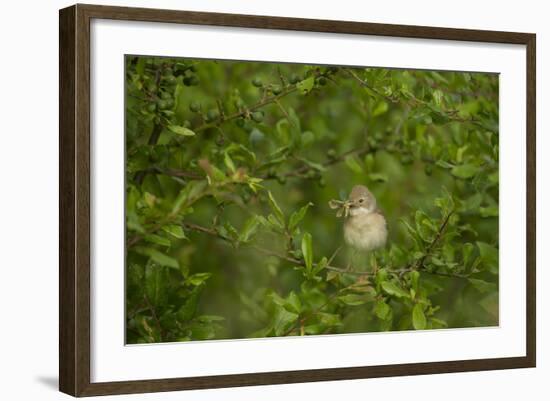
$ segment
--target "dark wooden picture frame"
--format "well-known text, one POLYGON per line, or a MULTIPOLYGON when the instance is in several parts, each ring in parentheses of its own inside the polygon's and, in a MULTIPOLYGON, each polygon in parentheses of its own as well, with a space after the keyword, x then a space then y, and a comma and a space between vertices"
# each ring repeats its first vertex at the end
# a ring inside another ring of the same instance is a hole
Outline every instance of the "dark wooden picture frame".
POLYGON ((535 34, 411 26, 226 14, 86 5, 76 5, 60 10, 59 18, 60 36, 60 102, 59 106, 60 136, 60 201, 59 205, 60 231, 59 356, 59 386, 61 391, 74 396, 85 396, 272 384, 367 378, 454 372, 534 367, 536 362, 535 223, 535 180, 536 60, 535 56, 536 38, 535 34), (526 357, 517 357, 389 365, 211 376, 113 382, 91 383, 90 376, 90 174, 90 21, 95 18, 103 19, 156 22, 333 33, 515 44, 526 45, 527 97, 526 141, 527 145, 526 287, 526 357))

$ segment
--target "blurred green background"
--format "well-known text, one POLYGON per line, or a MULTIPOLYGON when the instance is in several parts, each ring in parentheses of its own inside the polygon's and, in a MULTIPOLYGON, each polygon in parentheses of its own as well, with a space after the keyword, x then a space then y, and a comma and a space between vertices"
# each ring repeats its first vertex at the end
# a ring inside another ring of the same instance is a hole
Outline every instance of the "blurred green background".
POLYGON ((196 60, 126 56, 127 342, 132 343, 481 326, 498 325, 498 74, 340 67, 233 61, 196 60), (351 253, 343 244, 342 220, 327 206, 330 199, 345 199, 355 184, 365 184, 376 197, 388 223, 389 237, 386 248, 376 253, 375 271, 363 254, 352 272, 345 272, 351 253))

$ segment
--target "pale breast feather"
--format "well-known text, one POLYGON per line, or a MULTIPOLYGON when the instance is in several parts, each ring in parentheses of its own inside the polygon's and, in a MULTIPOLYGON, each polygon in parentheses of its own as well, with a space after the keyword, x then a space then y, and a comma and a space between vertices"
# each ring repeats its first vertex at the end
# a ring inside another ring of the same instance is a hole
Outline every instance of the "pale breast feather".
POLYGON ((385 218, 380 213, 370 213, 366 215, 359 215, 348 218, 345 223, 344 228, 344 235, 346 243, 362 251, 370 251, 384 246, 387 238, 387 230, 385 218))

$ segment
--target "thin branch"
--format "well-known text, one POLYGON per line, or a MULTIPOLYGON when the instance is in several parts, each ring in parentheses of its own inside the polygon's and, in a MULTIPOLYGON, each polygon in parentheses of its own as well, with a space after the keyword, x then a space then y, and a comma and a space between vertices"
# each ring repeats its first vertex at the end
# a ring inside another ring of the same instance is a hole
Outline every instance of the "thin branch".
POLYGON ((328 264, 331 264, 334 259, 340 250, 341 250, 342 246, 339 246, 333 253, 329 259, 328 260, 328 264))
POLYGON ((390 96, 384 94, 379 91, 360 78, 353 70, 345 68, 344 71, 347 73, 358 82, 362 86, 366 87, 367 88, 379 96, 393 103, 397 103, 399 101, 398 100, 390 96))
POLYGON ((455 278, 467 279, 471 276, 467 274, 450 273, 438 272, 434 272, 423 270, 419 270, 419 272, 442 277, 455 278))
POLYGON ((149 173, 156 173, 175 177, 182 178, 187 178, 193 180, 199 180, 206 179, 206 175, 197 172, 182 170, 171 168, 163 168, 154 166, 150 168, 142 171, 149 173))
MULTIPOLYGON (((413 271, 417 271, 428 274, 447 277, 466 278, 469 276, 449 273, 433 272, 422 269, 424 262, 431 253, 441 238, 450 218, 454 211, 452 211, 446 216, 433 240, 428 246, 423 257, 411 266, 398 269, 389 269, 390 273, 402 275, 413 271)), ((284 253, 253 244, 246 244, 248 247, 268 256, 273 256, 299 266, 305 266, 305 261, 296 258, 284 253)), ((188 222, 181 224, 185 229, 204 233, 220 239, 229 243, 234 243, 234 240, 221 234, 215 229, 206 227, 193 223, 188 222)), ((353 275, 363 277, 370 277, 376 275, 372 272, 356 271, 332 265, 331 262, 338 250, 331 256, 328 265, 324 267, 328 270, 343 274, 353 275)), ((142 237, 137 235, 128 242, 128 248, 139 241, 142 237)), ((153 229, 152 233, 160 228, 163 224, 157 224, 153 229)))
MULTIPOLYGON (((261 108, 269 104, 277 102, 281 98, 297 90, 297 87, 294 85, 281 93, 281 94, 264 99, 249 107, 234 113, 227 116, 223 116, 218 121, 210 123, 205 123, 198 127, 192 130, 196 133, 200 132, 211 128, 216 128, 222 123, 242 117, 247 117, 251 112, 261 108)), ((159 138, 163 128, 162 124, 155 124, 151 135, 148 141, 148 145, 155 145, 159 138)), ((147 173, 154 172, 160 172, 155 170, 148 169, 137 172, 134 179, 139 184, 141 184, 147 173)), ((178 170, 170 169, 161 173, 174 176, 182 176, 178 170)), ((192 176, 194 177, 186 177, 193 179, 201 179, 205 177, 192 176)))
MULTIPOLYGON (((279 94, 265 97, 266 91, 264 91, 264 95, 258 102, 251 106, 243 108, 229 115, 224 115, 222 105, 218 100, 217 106, 220 111, 220 116, 216 121, 205 123, 192 129, 196 134, 211 128, 220 128, 220 124, 243 117, 244 118, 249 118, 251 112, 255 111, 267 105, 274 103, 278 105, 284 111, 279 101, 282 98, 298 90, 297 84, 290 84, 279 94)), ((150 137, 148 143, 150 145, 156 145, 163 128, 162 124, 156 124, 150 137)), ((148 171, 140 171, 136 173, 135 178, 138 183, 141 183, 148 171)), ((316 74, 317 77, 322 76, 329 79, 332 72, 326 71, 328 72, 316 74)), ((283 112, 291 125, 292 123, 287 113, 283 112)), ((157 72, 157 82, 159 78, 158 71, 157 72)), ((284 79, 280 77, 283 83, 284 79)))
POLYGON ((147 306, 151 313, 157 327, 157 329, 159 333, 159 339, 161 343, 163 340, 163 333, 162 326, 159 320, 154 307, 153 306, 150 302, 146 294, 144 294, 144 300, 147 306))
MULTIPOLYGON (((442 110, 442 111, 434 109, 428 102, 422 100, 415 97, 411 97, 412 102, 404 102, 410 105, 413 103, 417 106, 419 104, 428 108, 433 112, 438 113, 442 113, 451 121, 466 123, 470 123, 486 130, 493 132, 493 130, 484 126, 481 122, 472 118, 470 119, 464 118, 457 116, 458 112, 457 110, 442 110)), ((345 68, 343 70, 356 80, 360 85, 365 87, 380 97, 381 97, 392 103, 397 103, 400 101, 395 97, 386 95, 367 83, 366 81, 361 79, 353 70, 345 68)))
POLYGON ((226 116, 224 118, 212 123, 206 123, 198 127, 192 130, 197 133, 217 126, 222 123, 236 119, 242 117, 246 117, 250 112, 255 111, 269 104, 274 103, 281 98, 287 95, 296 91, 298 87, 294 86, 288 88, 278 95, 271 96, 261 100, 255 104, 242 110, 238 111, 226 116))
MULTIPOLYGON (((347 157, 353 155, 362 156, 367 153, 371 150, 369 146, 366 146, 358 148, 352 149, 343 153, 336 157, 328 159, 319 164, 323 167, 328 167, 332 165, 337 164, 344 161, 347 157)), ((287 172, 280 175, 287 178, 292 177, 301 177, 306 174, 311 170, 316 170, 315 168, 305 163, 304 165, 296 169, 287 172)), ((265 175, 260 178, 266 179, 270 179, 274 177, 267 175, 265 175)))
MULTIPOLYGON (((163 129, 163 126, 160 124, 155 124, 154 126, 151 134, 148 141, 148 145, 152 146, 156 144, 158 140, 163 129)), ((142 183, 145 177, 146 173, 145 171, 140 171, 135 174, 134 180, 139 184, 140 184, 142 183)))
MULTIPOLYGON (((160 123, 156 123, 154 126, 150 136, 148 140, 148 145, 153 146, 151 145, 156 145, 160 137, 163 127, 160 123)), ((136 173, 135 179, 139 185, 141 184, 146 174, 140 171, 136 173)), ((161 68, 156 69, 155 76, 155 83, 158 88, 158 84, 159 86, 161 75, 161 68)))
MULTIPOLYGON (((249 243, 248 247, 268 256, 273 256, 299 266, 306 266, 304 261, 283 253, 256 245, 250 245, 249 243)), ((230 238, 224 236, 214 229, 191 223, 183 223, 182 226, 186 229, 204 233, 218 238, 230 243, 235 242, 230 238)), ((346 274, 362 276, 367 276, 371 273, 365 272, 354 272, 335 266, 329 265, 325 267, 328 270, 346 274)))
POLYGON ((278 100, 280 99, 276 99, 275 102, 275 103, 279 108, 284 115, 291 126, 295 127, 294 123, 280 101, 278 100))
MULTIPOLYGON (((423 257, 416 263, 413 266, 389 270, 390 273, 401 275, 415 270, 426 274, 449 277, 464 278, 468 276, 456 274, 435 272, 427 271, 422 268, 425 260, 431 253, 441 238, 448 224, 450 218, 454 211, 451 211, 445 218, 441 225, 435 238, 428 246, 423 257)), ((248 247, 268 256, 273 256, 299 266, 305 266, 305 262, 301 260, 284 253, 249 243, 248 247)), ((182 223, 183 227, 189 230, 205 233, 231 243, 235 242, 232 239, 222 235, 213 228, 209 228, 193 223, 182 223)), ((350 271, 349 269, 339 267, 330 264, 334 256, 334 254, 325 269, 343 274, 354 275, 364 277, 368 277, 375 276, 373 272, 350 271)))
MULTIPOLYGON (((174 168, 163 168, 155 166, 139 172, 147 174, 150 173, 162 174, 180 178, 186 178, 192 180, 199 180, 206 179, 206 175, 196 172, 176 169, 174 168)), ((346 157, 354 155, 361 156, 372 150, 367 146, 362 147, 349 150, 336 157, 328 159, 319 164, 324 167, 328 167, 332 165, 337 164, 344 161, 346 157)), ((302 177, 311 170, 315 170, 315 168, 307 164, 302 165, 302 166, 290 171, 281 174, 284 178, 302 177)), ((265 174, 257 178, 261 178, 264 180, 272 180, 277 178, 269 174, 265 174)))
POLYGON ((439 241, 441 239, 450 219, 450 217, 454 214, 454 210, 449 212, 445 218, 440 226, 436 235, 432 241, 428 246, 424 254, 417 262, 414 269, 417 270, 422 267, 427 257, 430 256, 433 250, 439 241))
POLYGON ((287 83, 281 71, 280 66, 277 66, 277 70, 278 76, 282 86, 284 87, 288 84, 287 83))

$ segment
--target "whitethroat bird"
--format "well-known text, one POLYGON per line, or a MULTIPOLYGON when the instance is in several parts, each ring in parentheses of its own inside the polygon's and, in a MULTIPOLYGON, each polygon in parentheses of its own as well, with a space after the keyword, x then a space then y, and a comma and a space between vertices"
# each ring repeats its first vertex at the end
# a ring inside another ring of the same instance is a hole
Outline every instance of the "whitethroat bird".
POLYGON ((334 209, 339 208, 337 215, 339 217, 344 215, 345 219, 344 228, 344 236, 345 242, 355 250, 360 252, 369 253, 385 246, 387 239, 387 230, 386 221, 380 210, 378 209, 376 199, 372 193, 364 185, 355 185, 352 190, 347 201, 333 201, 329 202, 330 207, 334 209))

